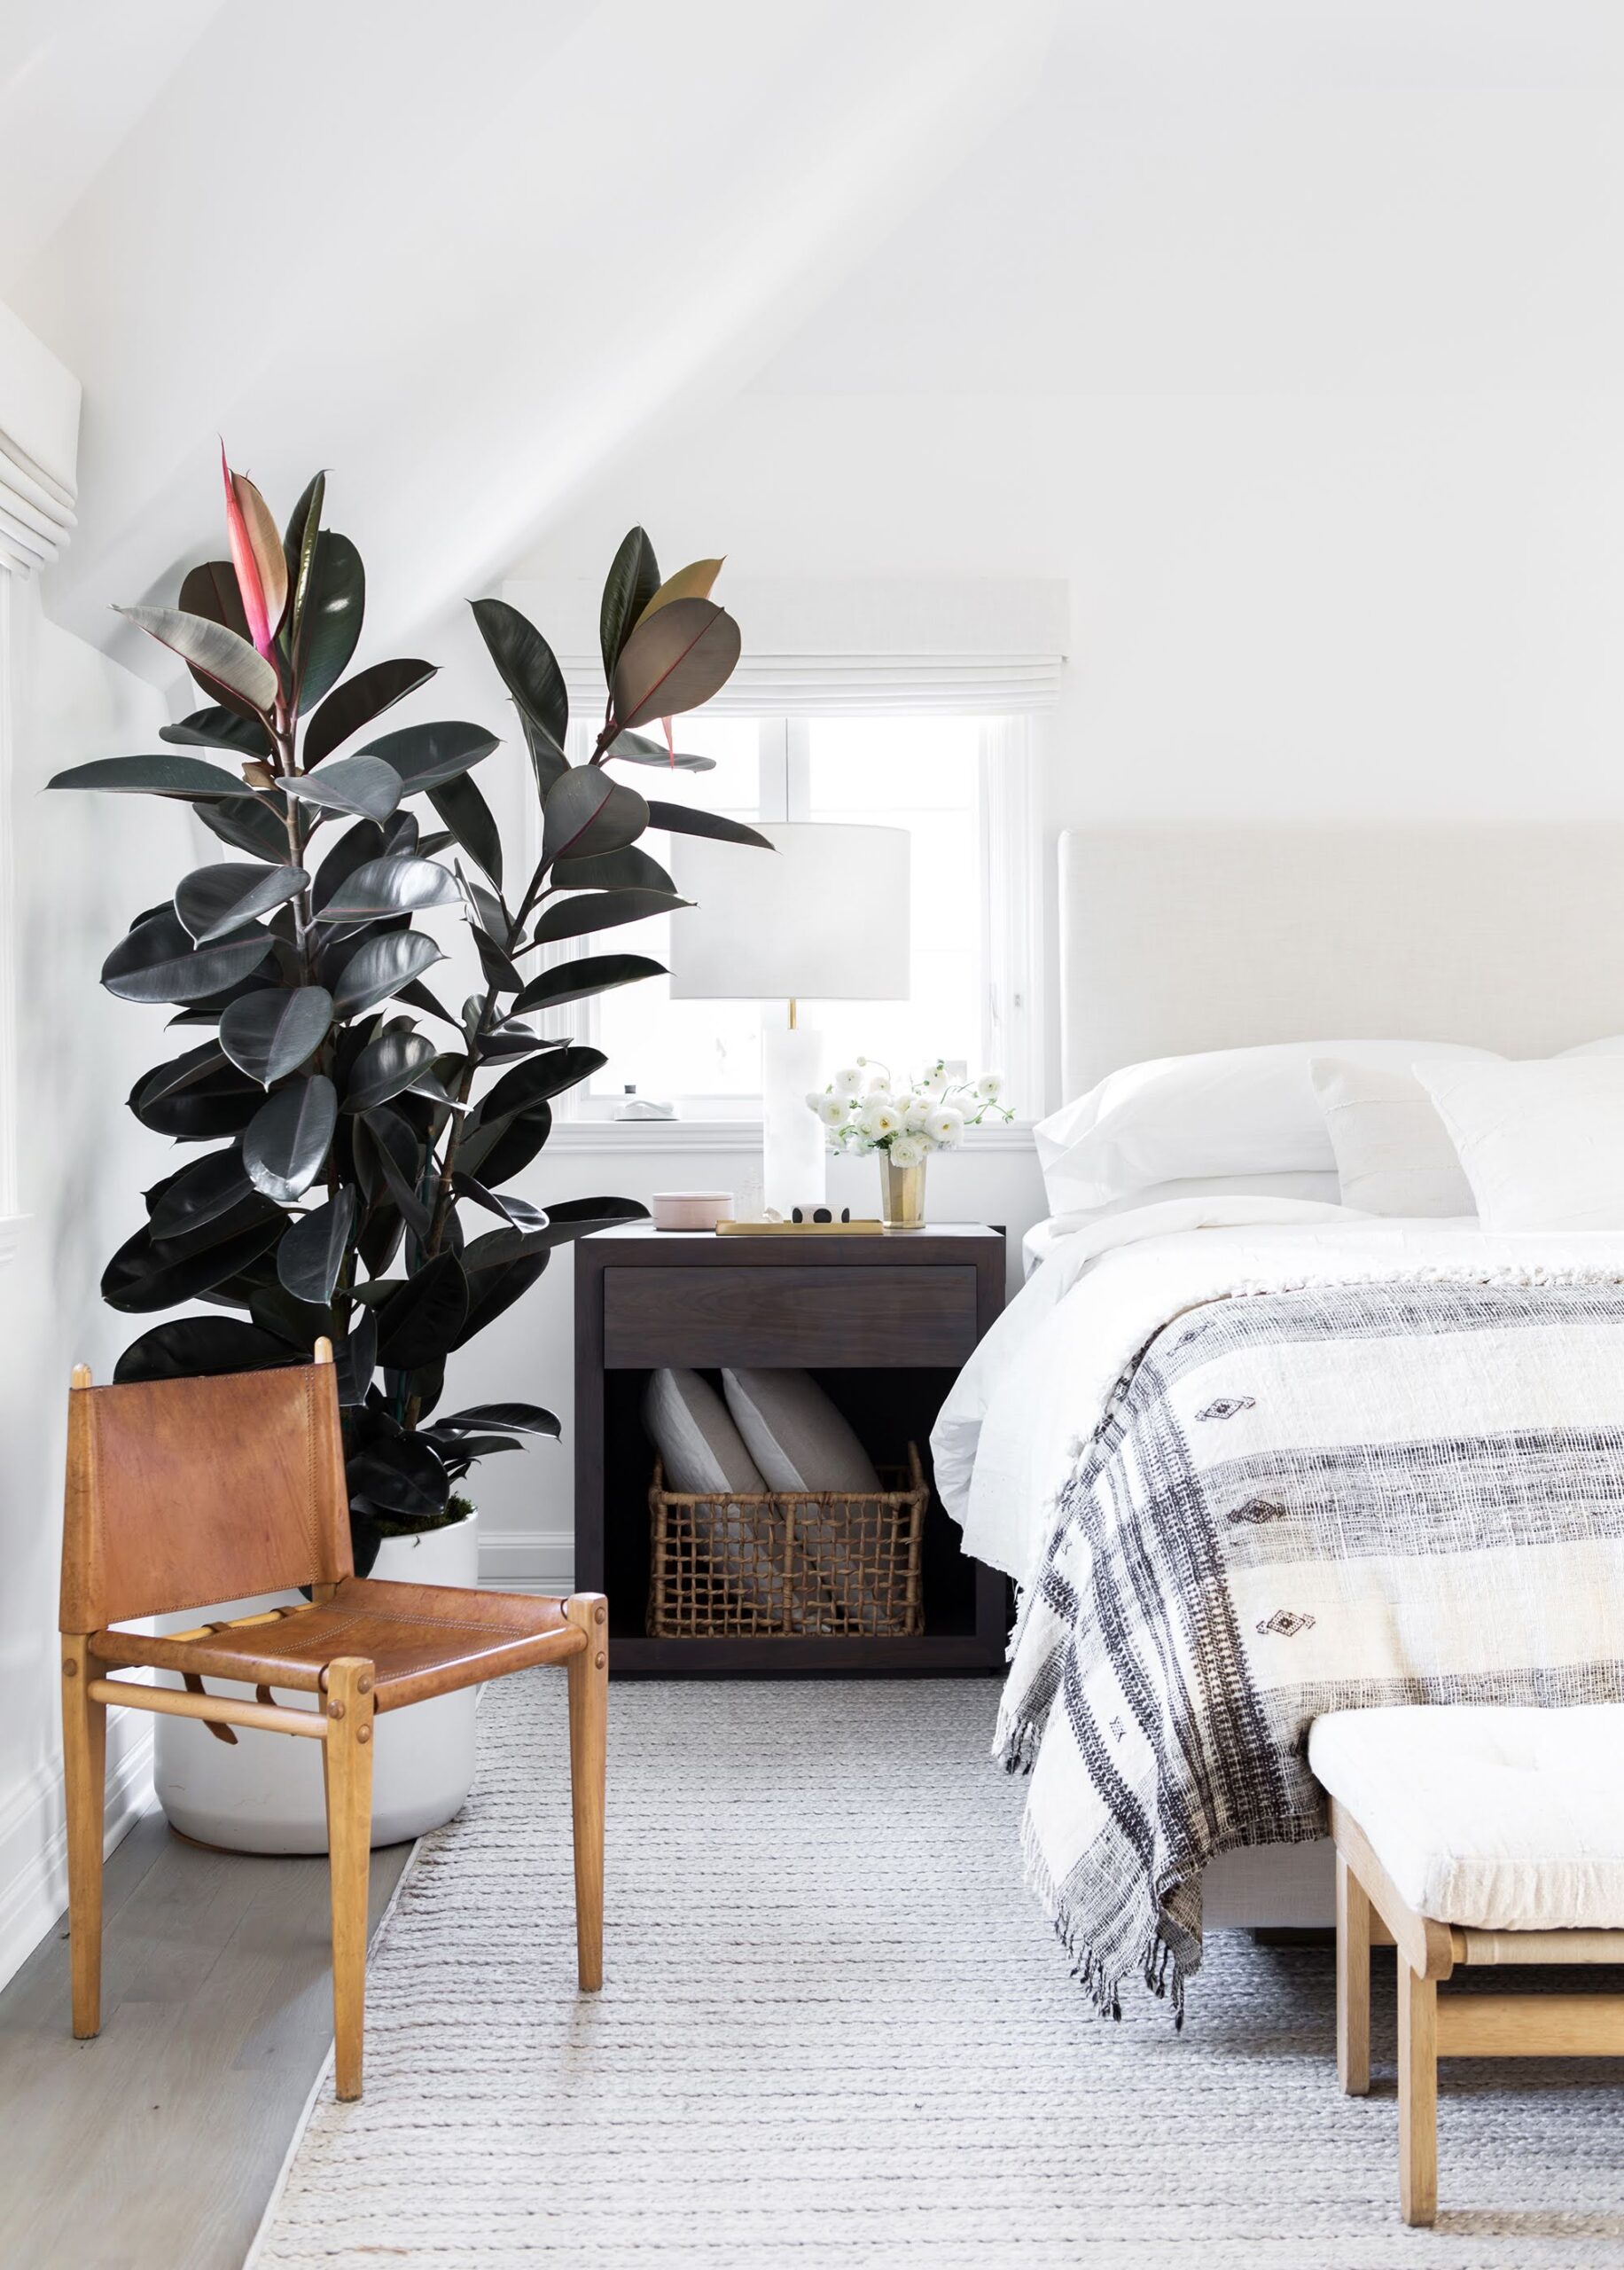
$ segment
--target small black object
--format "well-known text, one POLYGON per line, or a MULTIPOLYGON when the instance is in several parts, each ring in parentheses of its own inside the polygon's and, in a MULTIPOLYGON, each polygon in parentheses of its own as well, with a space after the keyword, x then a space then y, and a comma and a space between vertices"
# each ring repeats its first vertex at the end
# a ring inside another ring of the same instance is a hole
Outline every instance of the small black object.
POLYGON ((822 1224, 832 1223, 833 1217, 831 1209, 825 1206, 815 1209, 813 1219, 816 1223, 822 1224))

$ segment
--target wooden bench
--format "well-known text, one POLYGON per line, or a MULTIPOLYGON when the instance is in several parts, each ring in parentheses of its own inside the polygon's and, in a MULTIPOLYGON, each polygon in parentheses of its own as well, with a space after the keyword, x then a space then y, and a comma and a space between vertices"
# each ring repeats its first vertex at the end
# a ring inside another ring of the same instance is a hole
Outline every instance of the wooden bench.
POLYGON ((1431 2225, 1437 2212, 1437 2062, 1440 2056, 1624 2055, 1624 1992, 1438 1993, 1458 1966, 1624 1964, 1624 1705, 1569 1709, 1397 1708, 1333 1713, 1314 1722, 1308 1753, 1314 1773, 1329 1792, 1337 1858, 1338 2071, 1345 2092, 1362 2096, 1370 2087, 1370 1945, 1392 1941, 1397 1951, 1401 2209, 1407 2224, 1431 2225))

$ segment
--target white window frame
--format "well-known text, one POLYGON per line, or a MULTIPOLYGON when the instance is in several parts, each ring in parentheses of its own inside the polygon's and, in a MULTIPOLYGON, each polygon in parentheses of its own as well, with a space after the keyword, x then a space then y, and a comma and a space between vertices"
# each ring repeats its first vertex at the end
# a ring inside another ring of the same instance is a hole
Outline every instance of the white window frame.
MULTIPOLYGON (((980 1064, 1002 1068, 1019 1119, 967 1130, 966 1140, 976 1147, 1027 1147, 1030 1124, 1043 1111, 1042 888, 1038 717, 1025 712, 980 718, 977 815, 985 876, 980 913, 981 967, 985 975, 980 1029, 980 1064)), ((552 1144, 558 1147, 756 1149, 760 1143, 761 1098, 757 1094, 683 1096, 684 1115, 679 1122, 615 1121, 612 1115, 621 1098, 610 1091, 595 1095, 577 1087, 555 1100, 552 1144)), ((757 818, 801 822, 810 818, 811 720, 806 716, 763 716, 759 721, 757 818)), ((597 1003, 588 999, 545 1014, 542 1029, 590 1044, 597 1034, 597 1003)), ((575 763, 587 760, 595 737, 589 726, 571 724, 568 754, 575 763)), ((602 940, 572 940, 552 951, 549 961, 564 961, 602 950, 602 940)), ((534 806, 527 818, 535 833, 534 806)))

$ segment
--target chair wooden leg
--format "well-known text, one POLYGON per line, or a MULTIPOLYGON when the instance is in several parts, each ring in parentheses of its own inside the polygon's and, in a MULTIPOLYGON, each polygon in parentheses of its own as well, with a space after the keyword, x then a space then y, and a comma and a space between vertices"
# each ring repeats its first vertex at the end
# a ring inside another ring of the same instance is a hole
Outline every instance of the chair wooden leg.
POLYGON ((66 1811, 73 2035, 78 2039, 92 2039, 99 2033, 105 1816, 106 1705, 90 1699, 89 1684, 100 1674, 83 1637, 62 1638, 62 1708, 66 1811))
POLYGON ((1337 2031, 1339 2078, 1344 2093, 1362 2096, 1369 2093, 1370 2075, 1370 1902, 1344 1854, 1337 1856, 1337 2031))
POLYGON ((336 2094, 342 2101, 358 2100, 362 2096, 369 1873, 371 1831, 374 1715, 373 1665, 363 1658, 338 1659, 328 1666, 326 1696, 328 1732, 323 1749, 330 1848, 336 2094))
POLYGON ((601 1989, 603 1974, 604 1845, 606 1764, 607 1604, 602 1594, 577 1594, 565 1601, 566 1616, 587 1633, 588 1645, 567 1663, 579 1988, 588 1992, 601 1989))
POLYGON ((1429 2227, 1435 2221, 1437 2201, 1436 2105, 1437 2086, 1437 1984, 1412 1969, 1401 1953, 1398 1961, 1398 2006, 1401 2208, 1406 2224, 1429 2227))

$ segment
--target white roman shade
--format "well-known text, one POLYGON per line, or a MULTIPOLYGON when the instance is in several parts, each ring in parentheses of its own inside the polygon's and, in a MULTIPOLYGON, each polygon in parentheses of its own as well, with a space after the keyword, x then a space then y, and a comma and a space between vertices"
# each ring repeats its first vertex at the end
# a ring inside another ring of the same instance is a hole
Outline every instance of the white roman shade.
POLYGON ((56 557, 74 527, 76 444, 80 402, 80 384, 4 303, 0 301, 0 569, 27 576, 56 557))
MULTIPOLYGON (((979 716, 1032 712, 1055 704, 1069 637, 1069 591, 1065 582, 1031 579, 754 579, 724 571, 714 594, 740 622, 742 658, 730 683, 708 707, 714 713, 748 716, 874 715, 892 711, 979 716)), ((566 676, 574 712, 601 716, 604 680, 597 646, 598 591, 584 582, 521 580, 504 584, 503 596, 529 618, 552 646, 566 676)))

